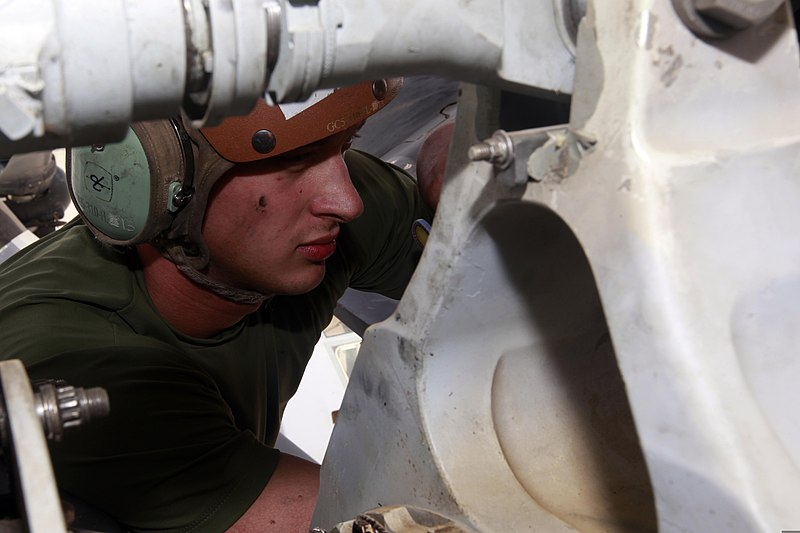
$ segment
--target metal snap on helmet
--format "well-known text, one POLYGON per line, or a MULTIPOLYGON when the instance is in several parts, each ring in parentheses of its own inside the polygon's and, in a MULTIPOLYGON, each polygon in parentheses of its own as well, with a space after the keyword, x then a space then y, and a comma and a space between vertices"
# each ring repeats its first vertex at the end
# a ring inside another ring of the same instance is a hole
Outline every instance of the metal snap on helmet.
POLYGON ((382 108, 394 98, 402 85, 402 79, 368 81, 345 88, 315 93, 306 103, 271 106, 261 99, 247 116, 228 118, 219 125, 196 130, 185 117, 132 124, 124 140, 118 143, 68 149, 67 162, 68 183, 73 202, 83 219, 100 241, 115 245, 132 245, 147 242, 157 245, 178 265, 197 271, 204 269, 209 261, 208 250, 201 236, 201 228, 209 194, 215 182, 236 164, 266 159, 317 141, 358 124, 382 108))

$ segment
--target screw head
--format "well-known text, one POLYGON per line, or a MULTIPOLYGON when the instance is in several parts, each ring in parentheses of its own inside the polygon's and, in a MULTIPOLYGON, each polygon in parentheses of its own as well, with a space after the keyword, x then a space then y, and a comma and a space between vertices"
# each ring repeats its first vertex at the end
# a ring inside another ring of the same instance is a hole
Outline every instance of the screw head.
POLYGON ((261 129, 253 134, 251 142, 253 149, 262 154, 267 154, 274 150, 276 143, 276 139, 274 133, 265 129, 261 129))
POLYGON ((373 94, 376 99, 380 101, 386 98, 388 91, 388 83, 383 79, 373 81, 372 90, 373 94))

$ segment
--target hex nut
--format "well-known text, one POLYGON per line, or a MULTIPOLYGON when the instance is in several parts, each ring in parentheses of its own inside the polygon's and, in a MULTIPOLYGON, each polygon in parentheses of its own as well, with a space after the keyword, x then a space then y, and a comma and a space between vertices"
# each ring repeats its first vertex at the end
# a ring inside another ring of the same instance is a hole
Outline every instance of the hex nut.
POLYGON ((745 29, 761 23, 774 13, 784 2, 783 0, 694 0, 694 6, 698 13, 735 29, 745 29))

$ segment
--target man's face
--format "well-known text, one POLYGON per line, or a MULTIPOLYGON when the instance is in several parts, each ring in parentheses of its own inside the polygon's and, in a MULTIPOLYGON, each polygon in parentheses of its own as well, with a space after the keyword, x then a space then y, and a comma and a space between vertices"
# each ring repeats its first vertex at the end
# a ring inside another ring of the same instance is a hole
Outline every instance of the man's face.
POLYGON ((340 225, 359 217, 363 210, 363 204, 350 179, 343 156, 357 128, 352 128, 323 140, 265 160, 235 167, 223 176, 212 189, 203 225, 203 235, 211 253, 207 276, 211 279, 241 289, 257 291, 266 294, 300 294, 310 291, 321 282, 325 273, 325 260, 335 252, 340 225))

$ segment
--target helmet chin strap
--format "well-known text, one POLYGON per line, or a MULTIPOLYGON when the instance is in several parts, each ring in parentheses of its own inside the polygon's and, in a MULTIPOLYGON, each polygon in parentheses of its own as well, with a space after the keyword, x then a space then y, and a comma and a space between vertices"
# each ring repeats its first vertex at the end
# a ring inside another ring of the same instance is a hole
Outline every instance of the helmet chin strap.
POLYGON ((192 267, 185 264, 176 264, 177 268, 186 276, 195 283, 205 288, 218 295, 235 303, 249 305, 260 304, 270 299, 270 297, 254 291, 250 291, 236 288, 214 281, 192 267))
POLYGON ((234 303, 249 305, 260 304, 271 298, 261 293, 236 288, 211 280, 200 271, 207 266, 209 259, 209 251, 203 239, 201 229, 210 191, 214 184, 233 164, 219 156, 200 133, 174 121, 171 125, 183 144, 184 152, 191 164, 193 181, 185 180, 187 187, 192 193, 187 202, 182 206, 170 228, 150 242, 175 264, 179 271, 196 284, 234 303), (191 147, 192 140, 196 146, 196 153, 191 147))
POLYGON ((234 303, 249 305, 260 304, 272 298, 261 293, 237 288, 212 280, 202 273, 199 269, 208 266, 209 258, 208 250, 201 238, 197 241, 191 239, 187 240, 196 248, 192 254, 187 254, 186 243, 171 239, 157 238, 149 243, 157 248, 163 256, 173 263, 180 272, 196 284, 234 303))

